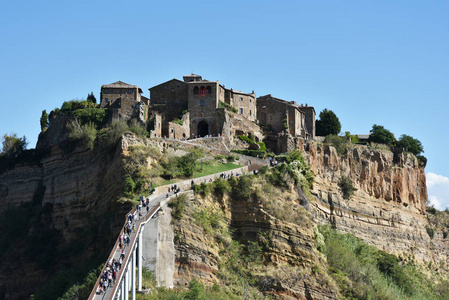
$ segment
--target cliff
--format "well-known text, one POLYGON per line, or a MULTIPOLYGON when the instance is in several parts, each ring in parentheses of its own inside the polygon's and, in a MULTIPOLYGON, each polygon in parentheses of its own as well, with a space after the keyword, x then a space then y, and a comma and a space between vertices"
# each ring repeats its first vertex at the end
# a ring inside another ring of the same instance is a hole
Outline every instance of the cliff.
POLYGON ((315 175, 315 182, 311 191, 315 200, 311 202, 316 222, 328 223, 342 232, 351 233, 378 248, 397 255, 405 259, 414 257, 419 261, 428 263, 430 261, 439 267, 440 271, 447 272, 449 268, 447 257, 449 246, 448 240, 444 240, 440 231, 432 241, 426 229, 429 225, 426 215, 426 208, 427 192, 424 168, 414 155, 400 152, 394 153, 388 150, 372 149, 366 146, 354 146, 348 150, 340 157, 334 147, 321 145, 317 143, 308 143, 305 148, 305 156, 315 175), (342 198, 338 182, 342 175, 349 177, 355 189, 354 195, 348 200, 342 198))
MULTIPOLYGON (((124 171, 121 156, 121 145, 111 152, 87 151, 78 147, 68 154, 59 145, 53 145, 47 156, 43 157, 39 163, 34 165, 16 165, 13 169, 7 170, 0 174, 0 211, 2 218, 2 225, 0 229, 0 256, 2 268, 0 268, 0 290, 7 299, 24 299, 45 283, 48 284, 53 275, 60 273, 61 277, 74 275, 74 268, 81 272, 86 272, 102 262, 102 258, 113 244, 123 222, 122 216, 130 209, 129 204, 121 204, 116 201, 123 191, 123 177, 124 171), (69 275, 65 274, 68 270, 72 270, 69 275)), ((69 288, 70 280, 60 279, 61 290, 69 288)))

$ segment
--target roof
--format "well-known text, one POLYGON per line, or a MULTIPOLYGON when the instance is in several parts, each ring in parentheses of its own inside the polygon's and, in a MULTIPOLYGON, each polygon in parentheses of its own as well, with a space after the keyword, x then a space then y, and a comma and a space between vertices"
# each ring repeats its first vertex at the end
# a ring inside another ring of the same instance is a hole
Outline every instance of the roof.
POLYGON ((370 135, 368 134, 358 134, 354 135, 356 136, 360 139, 365 139, 365 140, 369 139, 370 135))
POLYGON ((107 85, 103 85, 102 88, 119 88, 130 89, 137 88, 141 94, 142 92, 142 90, 136 85, 131 85, 127 83, 120 81, 118 81, 107 85))
POLYGON ((188 83, 175 78, 173 79, 172 79, 157 85, 150 88, 147 90, 150 90, 156 87, 158 87, 172 81, 177 81, 184 84, 188 84, 188 83))
POLYGON ((199 75, 191 73, 190 75, 185 75, 182 77, 202 77, 199 75))
POLYGON ((286 104, 297 108, 301 110, 302 109, 313 109, 314 111, 314 107, 312 106, 308 106, 306 103, 306 106, 302 105, 298 105, 295 101, 289 101, 273 97, 271 94, 269 94, 267 95, 258 97, 257 100, 258 100, 261 98, 268 98, 272 100, 286 104))

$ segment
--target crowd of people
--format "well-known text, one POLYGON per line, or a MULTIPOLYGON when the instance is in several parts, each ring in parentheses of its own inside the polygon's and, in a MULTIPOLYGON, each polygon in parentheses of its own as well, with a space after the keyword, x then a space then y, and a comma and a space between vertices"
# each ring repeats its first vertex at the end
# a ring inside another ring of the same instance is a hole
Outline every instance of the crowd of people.
POLYGON ((108 261, 104 270, 101 274, 100 278, 100 282, 98 287, 96 291, 97 294, 104 294, 108 288, 115 284, 118 272, 119 272, 122 266, 123 261, 125 258, 125 249, 130 246, 131 239, 131 235, 136 231, 136 221, 140 220, 141 216, 142 209, 146 208, 146 212, 148 213, 150 207, 149 198, 145 199, 142 195, 134 213, 130 212, 126 218, 127 220, 119 237, 119 243, 120 255, 117 259, 113 258, 108 261))

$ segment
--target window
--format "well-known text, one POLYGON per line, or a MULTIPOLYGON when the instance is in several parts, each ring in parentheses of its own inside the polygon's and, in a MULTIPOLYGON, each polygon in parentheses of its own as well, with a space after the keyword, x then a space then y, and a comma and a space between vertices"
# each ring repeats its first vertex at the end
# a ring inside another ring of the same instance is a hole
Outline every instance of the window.
POLYGON ((193 90, 193 94, 198 94, 199 90, 199 89, 196 85, 193 90))
POLYGON ((209 86, 207 86, 207 94, 212 94, 211 87, 209 86))
POLYGON ((240 97, 240 101, 243 101, 243 97, 240 97))
POLYGON ((129 89, 128 93, 131 94, 133 93, 133 90, 131 89, 129 89))
POLYGON ((200 102, 200 106, 205 106, 205 100, 201 100, 200 102))
POLYGON ((243 108, 240 108, 240 114, 244 115, 243 114, 243 108))
POLYGON ((105 103, 109 103, 109 99, 107 98, 105 98, 105 103))
POLYGON ((252 111, 250 109, 249 111, 249 116, 251 116, 252 115, 252 111))
POLYGON ((104 89, 104 93, 106 94, 110 91, 108 89, 104 89))
POLYGON ((203 86, 201 86, 199 90, 200 97, 201 96, 205 96, 207 92, 205 87, 203 86))

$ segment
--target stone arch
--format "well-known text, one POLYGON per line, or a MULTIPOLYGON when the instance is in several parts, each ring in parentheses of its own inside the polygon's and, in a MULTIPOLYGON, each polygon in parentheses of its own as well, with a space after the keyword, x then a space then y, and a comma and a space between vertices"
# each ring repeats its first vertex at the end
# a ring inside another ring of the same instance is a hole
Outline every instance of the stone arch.
POLYGON ((209 125, 207 121, 205 120, 201 120, 203 121, 198 122, 197 129, 197 134, 199 137, 203 137, 209 134, 209 125))
POLYGON ((212 94, 212 90, 210 86, 207 86, 206 90, 207 92, 207 94, 212 94))
POLYGON ((193 94, 198 94, 199 90, 198 86, 195 86, 193 90, 193 94))

